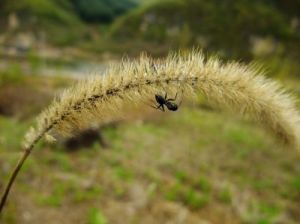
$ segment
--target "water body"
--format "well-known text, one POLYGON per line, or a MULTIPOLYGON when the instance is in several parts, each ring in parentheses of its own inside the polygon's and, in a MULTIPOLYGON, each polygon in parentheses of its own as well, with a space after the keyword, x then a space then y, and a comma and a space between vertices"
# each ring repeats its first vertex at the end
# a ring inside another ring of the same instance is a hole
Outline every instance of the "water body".
POLYGON ((110 64, 118 62, 101 61, 97 62, 79 61, 80 60, 65 62, 67 61, 61 61, 58 59, 53 60, 37 59, 32 60, 27 58, 3 58, 0 62, 0 72, 13 73, 19 73, 23 75, 30 75, 53 76, 67 76, 72 77, 78 79, 83 78, 89 75, 101 75, 106 71, 110 64))
POLYGON ((83 78, 90 75, 102 75, 107 70, 109 66, 109 62, 90 63, 84 62, 80 62, 71 66, 71 65, 50 66, 48 65, 42 66, 36 69, 35 73, 38 73, 39 75, 50 76, 58 76, 56 75, 63 76, 69 76, 78 79, 83 78))

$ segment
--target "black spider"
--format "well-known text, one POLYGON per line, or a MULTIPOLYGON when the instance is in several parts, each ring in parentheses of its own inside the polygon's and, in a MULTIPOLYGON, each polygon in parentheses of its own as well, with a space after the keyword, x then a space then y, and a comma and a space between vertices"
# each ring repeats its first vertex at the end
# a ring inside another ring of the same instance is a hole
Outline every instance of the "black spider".
POLYGON ((177 97, 177 92, 174 99, 170 98, 169 100, 167 97, 167 93, 166 93, 164 98, 163 96, 156 94, 155 96, 155 100, 159 104, 154 107, 155 106, 152 106, 153 108, 158 109, 164 112, 165 110, 164 105, 169 109, 167 110, 176 111, 178 109, 178 105, 175 103, 171 101, 175 101, 177 97))

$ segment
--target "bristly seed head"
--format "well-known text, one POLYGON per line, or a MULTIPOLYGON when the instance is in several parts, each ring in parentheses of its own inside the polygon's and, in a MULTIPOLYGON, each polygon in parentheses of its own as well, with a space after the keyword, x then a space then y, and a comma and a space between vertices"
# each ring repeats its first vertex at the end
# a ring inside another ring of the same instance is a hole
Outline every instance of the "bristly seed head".
POLYGON ((232 109, 235 113, 249 114, 285 142, 299 147, 300 141, 300 118, 293 101, 289 94, 285 93, 278 84, 263 77, 261 71, 252 66, 246 66, 235 63, 222 64, 217 58, 205 59, 200 52, 192 52, 186 56, 172 55, 165 59, 156 61, 143 55, 140 59, 132 62, 124 61, 119 66, 113 65, 101 76, 96 76, 80 81, 74 86, 67 90, 58 98, 38 117, 36 127, 28 132, 25 139, 25 147, 30 146, 40 136, 47 132, 54 136, 62 135, 66 136, 71 135, 96 123, 101 124, 121 119, 129 113, 138 112, 144 107, 145 100, 150 99, 158 92, 176 93, 180 88, 186 97, 200 93, 206 96, 208 100, 219 107, 232 109))

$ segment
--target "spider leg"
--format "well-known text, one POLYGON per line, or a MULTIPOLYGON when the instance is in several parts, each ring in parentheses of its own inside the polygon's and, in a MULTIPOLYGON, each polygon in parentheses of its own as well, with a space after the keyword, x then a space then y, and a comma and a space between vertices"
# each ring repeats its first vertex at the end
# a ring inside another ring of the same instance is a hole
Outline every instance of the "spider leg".
POLYGON ((158 109, 159 106, 154 105, 156 106, 150 105, 149 106, 155 109, 158 109))
POLYGON ((175 96, 175 98, 172 98, 166 100, 168 101, 175 101, 177 99, 178 91, 175 96))
POLYGON ((165 111, 163 105, 161 104, 162 105, 157 105, 159 106, 153 108, 160 110, 164 112, 165 111))
POLYGON ((181 96, 181 99, 179 103, 178 102, 178 106, 180 106, 183 100, 183 96, 181 96))
MULTIPOLYGON (((146 103, 145 102, 146 105, 151 107, 155 109, 159 109, 157 108, 161 105, 158 105, 154 104, 154 106, 150 104, 146 103)), ((153 100, 152 102, 154 103, 153 100)))
POLYGON ((158 103, 153 100, 151 100, 151 104, 152 103, 157 106, 159 106, 155 104, 158 103))
POLYGON ((145 102, 143 102, 144 104, 153 108, 158 109, 158 107, 161 105, 156 105, 156 102, 152 100, 151 99, 151 103, 155 105, 154 106, 145 102))
POLYGON ((181 92, 181 99, 178 105, 179 106, 180 106, 183 100, 183 95, 184 91, 182 87, 181 92))
POLYGON ((167 100, 167 93, 166 91, 164 99, 167 100))
POLYGON ((150 106, 155 109, 156 109, 160 110, 164 112, 165 111, 163 105, 158 105, 152 106, 154 105, 148 105, 150 106))

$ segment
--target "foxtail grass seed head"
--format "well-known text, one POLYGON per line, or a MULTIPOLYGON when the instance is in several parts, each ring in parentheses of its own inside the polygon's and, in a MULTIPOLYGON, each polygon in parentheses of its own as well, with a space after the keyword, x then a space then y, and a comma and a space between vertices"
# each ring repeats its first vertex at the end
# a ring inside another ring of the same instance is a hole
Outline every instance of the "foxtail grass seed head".
POLYGON ((186 55, 170 55, 164 60, 154 60, 144 55, 137 60, 131 61, 124 61, 118 65, 111 65, 104 75, 94 76, 80 81, 74 86, 65 91, 38 117, 36 127, 31 129, 27 134, 25 140, 25 147, 30 146, 38 137, 47 133, 53 137, 62 136, 71 136, 78 131, 96 124, 101 124, 121 119, 133 111, 144 111, 140 109, 145 107, 145 102, 149 102, 154 99, 155 94, 166 92, 173 96, 180 90, 186 98, 202 93, 212 104, 222 108, 228 108, 235 113, 251 115, 252 117, 285 143, 299 147, 300 143, 300 118, 295 106, 293 98, 281 88, 279 84, 264 77, 261 71, 254 66, 247 66, 236 63, 223 63, 215 58, 205 59, 202 53, 192 52, 186 55))

